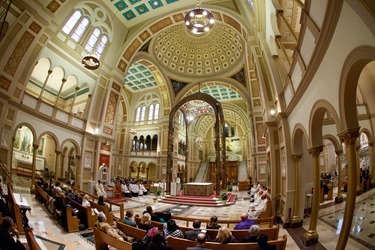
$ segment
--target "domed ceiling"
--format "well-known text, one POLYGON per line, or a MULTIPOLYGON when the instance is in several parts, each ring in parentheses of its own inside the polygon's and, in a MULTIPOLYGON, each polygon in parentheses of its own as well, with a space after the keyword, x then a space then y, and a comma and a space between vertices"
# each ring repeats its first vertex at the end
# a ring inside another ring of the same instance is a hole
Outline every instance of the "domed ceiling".
POLYGON ((209 76, 227 71, 239 64, 244 53, 244 42, 240 35, 232 28, 220 23, 216 23, 212 29, 206 35, 197 36, 190 34, 183 23, 164 30, 153 40, 151 47, 152 52, 163 67, 172 72, 187 75, 200 75, 209 76))

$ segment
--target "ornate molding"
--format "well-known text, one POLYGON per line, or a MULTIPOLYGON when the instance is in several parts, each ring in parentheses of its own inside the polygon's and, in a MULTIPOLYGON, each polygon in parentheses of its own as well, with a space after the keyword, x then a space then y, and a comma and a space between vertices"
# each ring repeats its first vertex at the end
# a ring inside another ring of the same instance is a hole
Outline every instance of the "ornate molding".
POLYGON ((302 158, 303 154, 293 154, 292 156, 295 161, 298 161, 302 158))
POLYGON ((357 128, 352 128, 345 130, 342 132, 338 134, 338 135, 342 142, 343 142, 348 146, 355 145, 356 141, 359 136, 359 132, 360 128, 359 127, 357 128))
POLYGON ((322 152, 324 147, 323 145, 318 145, 320 146, 315 146, 308 149, 309 153, 314 157, 319 157, 320 153, 322 152))

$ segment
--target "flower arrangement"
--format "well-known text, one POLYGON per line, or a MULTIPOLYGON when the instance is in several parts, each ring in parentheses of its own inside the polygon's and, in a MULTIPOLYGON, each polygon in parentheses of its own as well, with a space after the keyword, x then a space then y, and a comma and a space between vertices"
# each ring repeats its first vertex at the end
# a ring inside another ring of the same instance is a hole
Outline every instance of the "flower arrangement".
POLYGON ((228 199, 228 195, 227 192, 223 192, 221 195, 221 199, 224 201, 226 201, 228 199))

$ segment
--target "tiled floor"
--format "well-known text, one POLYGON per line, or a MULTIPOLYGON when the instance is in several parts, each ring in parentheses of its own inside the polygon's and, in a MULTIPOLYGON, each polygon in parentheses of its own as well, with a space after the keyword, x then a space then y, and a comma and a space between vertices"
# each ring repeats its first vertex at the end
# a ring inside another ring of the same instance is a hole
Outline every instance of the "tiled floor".
MULTIPOLYGON (((215 208, 176 205, 172 205, 153 201, 154 196, 150 195, 142 197, 133 198, 132 200, 125 203, 125 209, 131 209, 140 214, 145 210, 146 206, 151 205, 155 211, 159 211, 169 209, 173 213, 184 216, 206 218, 214 214, 221 219, 234 219, 239 218, 241 213, 247 211, 249 202, 247 199, 247 192, 237 192, 238 199, 235 205, 231 206, 215 208)), ((32 207, 31 214, 28 214, 29 220, 29 225, 34 228, 34 234, 64 244, 66 250, 75 249, 94 249, 93 245, 87 242, 76 233, 69 234, 63 231, 56 221, 47 213, 45 208, 40 205, 32 195, 24 194, 32 207)), ((357 204, 356 215, 354 218, 352 235, 348 240, 347 249, 375 249, 375 204, 375 189, 372 190, 357 197, 357 204)), ((311 247, 305 249, 335 249, 339 235, 339 228, 345 203, 336 205, 327 207, 320 210, 319 215, 318 228, 320 247, 311 247)), ((289 233, 284 229, 280 229, 280 235, 288 235, 287 248, 289 250, 300 249, 289 233)), ((304 229, 308 229, 309 218, 304 220, 304 229)), ((115 209, 114 213, 118 215, 119 211, 115 209)))

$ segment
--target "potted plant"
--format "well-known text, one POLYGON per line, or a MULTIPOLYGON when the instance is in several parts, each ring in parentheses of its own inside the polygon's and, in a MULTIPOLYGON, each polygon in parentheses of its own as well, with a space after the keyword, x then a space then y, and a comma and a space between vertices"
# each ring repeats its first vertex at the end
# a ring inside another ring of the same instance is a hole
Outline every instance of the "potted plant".
POLYGON ((222 192, 221 197, 222 200, 224 204, 226 204, 228 197, 228 196, 227 192, 222 192))

